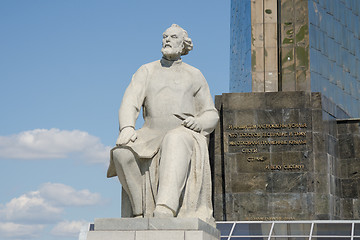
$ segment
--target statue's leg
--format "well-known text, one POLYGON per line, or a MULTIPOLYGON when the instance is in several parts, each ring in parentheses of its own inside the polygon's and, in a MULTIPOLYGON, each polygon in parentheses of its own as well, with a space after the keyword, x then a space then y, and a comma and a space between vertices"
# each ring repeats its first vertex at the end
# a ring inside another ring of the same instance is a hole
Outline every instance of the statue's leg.
POLYGON ((142 187, 143 189, 142 182, 142 177, 140 169, 134 155, 130 150, 122 148, 118 148, 113 151, 113 159, 118 177, 124 189, 128 195, 131 203, 134 216, 139 216, 143 214, 142 205, 142 187))
POLYGON ((190 160, 193 148, 194 140, 190 132, 185 129, 176 129, 167 133, 163 140, 161 147, 161 153, 159 169, 159 179, 158 194, 156 200, 156 208, 154 212, 154 217, 169 217, 174 216, 178 209, 179 205, 180 196, 186 182, 188 174, 190 160))

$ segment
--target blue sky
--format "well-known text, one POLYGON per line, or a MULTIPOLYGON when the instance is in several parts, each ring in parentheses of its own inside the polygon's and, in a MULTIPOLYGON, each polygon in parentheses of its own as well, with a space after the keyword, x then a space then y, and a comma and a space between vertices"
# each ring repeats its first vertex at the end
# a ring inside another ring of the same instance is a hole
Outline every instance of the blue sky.
POLYGON ((229 71, 230 1, 213 0, 183 1, 144 0, 138 1, 103 0, 0 0, 0 199, 0 239, 77 239, 79 226, 96 218, 120 216, 120 184, 116 178, 106 179, 109 150, 115 143, 118 133, 117 113, 124 92, 133 74, 141 65, 161 58, 161 44, 162 32, 175 22, 187 30, 194 43, 194 50, 182 60, 199 68, 207 79, 213 96, 228 91, 229 71))

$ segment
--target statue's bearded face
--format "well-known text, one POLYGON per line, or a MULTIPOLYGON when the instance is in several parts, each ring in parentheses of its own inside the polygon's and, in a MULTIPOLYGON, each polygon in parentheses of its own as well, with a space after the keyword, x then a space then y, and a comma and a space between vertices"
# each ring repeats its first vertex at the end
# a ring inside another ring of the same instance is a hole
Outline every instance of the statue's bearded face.
POLYGON ((184 46, 183 39, 184 41, 184 33, 182 29, 177 27, 170 27, 163 33, 162 48, 162 52, 165 58, 169 59, 173 59, 181 56, 184 46))

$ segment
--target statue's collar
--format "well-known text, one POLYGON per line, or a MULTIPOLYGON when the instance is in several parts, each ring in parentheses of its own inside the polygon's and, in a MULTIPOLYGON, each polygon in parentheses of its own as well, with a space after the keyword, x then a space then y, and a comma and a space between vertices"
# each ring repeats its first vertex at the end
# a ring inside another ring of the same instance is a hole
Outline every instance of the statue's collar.
POLYGON ((168 67, 180 65, 182 63, 182 59, 181 58, 177 60, 168 60, 163 57, 162 58, 160 61, 162 66, 164 67, 168 67))

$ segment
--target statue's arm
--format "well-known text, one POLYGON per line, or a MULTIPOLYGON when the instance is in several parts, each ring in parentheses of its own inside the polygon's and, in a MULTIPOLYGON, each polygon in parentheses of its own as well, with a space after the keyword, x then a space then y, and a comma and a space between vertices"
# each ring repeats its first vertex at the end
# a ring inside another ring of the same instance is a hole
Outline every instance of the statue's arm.
POLYGON ((214 104, 213 100, 210 93, 209 87, 203 75, 199 72, 199 84, 197 88, 198 88, 195 96, 198 112, 199 113, 195 116, 195 120, 198 121, 198 122, 201 127, 201 132, 205 135, 207 135, 211 133, 215 128, 218 122, 219 118, 218 112, 215 107, 214 104))
POLYGON ((127 144, 130 140, 135 141, 136 139, 135 124, 144 101, 145 97, 146 82, 147 74, 147 70, 145 66, 142 66, 133 76, 131 81, 128 87, 125 92, 119 111, 119 127, 120 133, 118 138, 116 144, 119 145, 127 144))

